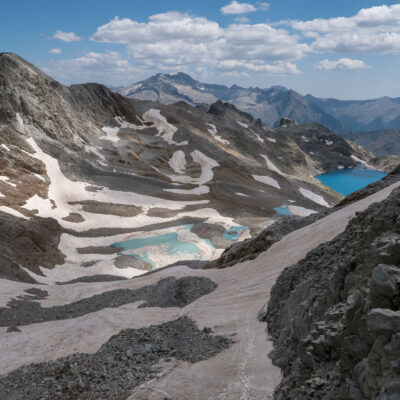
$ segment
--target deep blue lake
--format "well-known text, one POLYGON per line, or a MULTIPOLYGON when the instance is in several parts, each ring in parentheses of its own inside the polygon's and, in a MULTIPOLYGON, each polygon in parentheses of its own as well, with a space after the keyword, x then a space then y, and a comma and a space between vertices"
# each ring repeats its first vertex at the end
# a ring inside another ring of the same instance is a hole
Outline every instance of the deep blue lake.
POLYGON ((360 167, 348 168, 316 176, 324 185, 328 186, 337 192, 345 196, 363 188, 369 184, 378 181, 388 174, 377 170, 360 167))

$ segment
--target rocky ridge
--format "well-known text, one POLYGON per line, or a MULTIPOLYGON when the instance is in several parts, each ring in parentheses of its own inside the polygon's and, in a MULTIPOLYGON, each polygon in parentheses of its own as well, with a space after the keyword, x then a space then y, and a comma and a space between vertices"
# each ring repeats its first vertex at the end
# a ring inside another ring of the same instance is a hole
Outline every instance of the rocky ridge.
POLYGON ((367 399, 394 400, 398 398, 399 390, 398 382, 400 349, 399 340, 400 318, 400 192, 398 188, 385 202, 375 204, 352 220, 345 231, 331 242, 324 243, 308 254, 304 260, 282 272, 272 289, 268 309, 259 315, 260 320, 267 321, 268 331, 274 342, 274 349, 271 355, 272 361, 282 369, 283 378, 274 395, 274 399, 343 399, 356 400, 367 399))

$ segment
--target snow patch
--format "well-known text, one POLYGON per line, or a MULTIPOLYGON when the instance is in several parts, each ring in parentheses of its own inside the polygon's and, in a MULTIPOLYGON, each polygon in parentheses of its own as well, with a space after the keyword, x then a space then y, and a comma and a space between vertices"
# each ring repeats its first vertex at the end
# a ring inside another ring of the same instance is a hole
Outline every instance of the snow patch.
POLYGON ((289 205, 288 207, 290 212, 294 215, 297 216, 305 217, 316 213, 316 211, 308 209, 298 206, 289 205))
POLYGON ((10 151, 10 149, 7 145, 3 144, 0 146, 3 147, 6 151, 10 151))
POLYGON ((267 140, 273 143, 276 143, 276 139, 268 137, 267 136, 267 140))
POLYGON ((198 188, 190 189, 164 189, 164 191, 178 194, 193 195, 201 195, 209 193, 210 190, 208 186, 207 185, 203 185, 201 186, 196 187, 198 188))
POLYGON ((252 175, 254 179, 265 184, 272 186, 278 189, 280 189, 280 186, 278 182, 274 179, 270 177, 266 176, 264 176, 252 175))
POLYGON ((217 130, 216 126, 210 123, 208 123, 206 124, 210 126, 210 129, 208 129, 208 132, 218 141, 222 143, 227 145, 231 143, 230 142, 222 138, 221 136, 217 135, 217 130))
POLYGON ((170 166, 175 172, 179 174, 183 174, 186 167, 186 160, 185 153, 181 150, 177 150, 179 151, 175 151, 169 162, 168 162, 170 166))
POLYGON ((367 162, 362 160, 356 156, 355 155, 351 155, 351 158, 355 161, 363 165, 368 168, 372 168, 374 167, 370 166, 367 162))
POLYGON ((261 154, 259 155, 264 158, 266 162, 267 166, 270 170, 275 172, 283 176, 284 176, 284 173, 277 167, 276 167, 274 163, 272 163, 268 157, 268 156, 261 154))
POLYGON ((179 143, 174 141, 173 138, 174 134, 176 133, 178 129, 167 121, 167 119, 161 114, 160 110, 154 109, 149 109, 143 116, 145 122, 152 123, 159 133, 159 135, 169 144, 182 145, 186 145, 188 144, 187 140, 179 143))
POLYGON ((12 208, 5 206, 0 206, 0 211, 1 211, 14 216, 25 219, 30 219, 24 215, 16 210, 15 210, 12 208))
POLYGON ((239 125, 245 128, 248 128, 248 125, 239 121, 236 121, 239 125))
POLYGON ((318 204, 319 204, 325 207, 330 207, 330 206, 322 196, 314 193, 314 192, 311 191, 303 188, 300 188, 299 190, 302 195, 307 198, 318 204))
POLYGON ((7 184, 14 187, 17 187, 17 185, 11 182, 9 182, 9 178, 6 176, 0 176, 0 181, 2 181, 7 184))
POLYGON ((247 195, 239 192, 234 193, 238 196, 247 197, 251 197, 247 195))

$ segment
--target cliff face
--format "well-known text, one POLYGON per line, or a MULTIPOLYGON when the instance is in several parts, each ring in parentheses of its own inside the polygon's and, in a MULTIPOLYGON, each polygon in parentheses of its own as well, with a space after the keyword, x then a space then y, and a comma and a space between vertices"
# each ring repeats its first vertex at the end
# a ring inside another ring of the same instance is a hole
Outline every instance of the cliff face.
POLYGON ((274 349, 271 355, 274 363, 283 370, 283 378, 273 397, 279 400, 301 399, 346 400, 378 399, 383 400, 394 400, 399 398, 400 349, 400 192, 397 188, 386 201, 374 204, 354 218, 343 233, 332 241, 323 244, 308 254, 306 258, 282 272, 272 289, 267 311, 260 314, 260 319, 268 322, 268 330, 274 342, 274 349))

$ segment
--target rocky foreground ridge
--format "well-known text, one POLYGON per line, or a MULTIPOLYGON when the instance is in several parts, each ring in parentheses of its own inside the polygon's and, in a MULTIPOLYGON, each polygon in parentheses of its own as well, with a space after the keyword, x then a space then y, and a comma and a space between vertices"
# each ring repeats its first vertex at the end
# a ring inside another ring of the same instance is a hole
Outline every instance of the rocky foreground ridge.
POLYGON ((274 349, 271 353, 272 361, 283 370, 283 378, 273 397, 278 400, 303 399, 339 399, 358 400, 367 399, 394 400, 399 398, 400 392, 399 379, 400 369, 400 190, 396 189, 387 200, 373 205, 356 216, 349 224, 345 231, 332 241, 320 245, 297 264, 284 270, 273 287, 267 310, 261 313, 259 318, 266 322, 274 343, 274 349))

